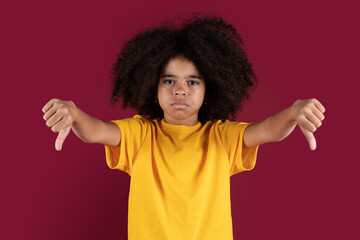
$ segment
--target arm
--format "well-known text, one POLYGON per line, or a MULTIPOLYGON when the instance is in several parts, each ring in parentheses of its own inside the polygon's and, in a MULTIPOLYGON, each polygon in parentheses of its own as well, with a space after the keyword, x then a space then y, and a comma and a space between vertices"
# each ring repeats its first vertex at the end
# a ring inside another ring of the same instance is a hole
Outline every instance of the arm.
POLYGON ((280 141, 287 137, 294 129, 298 124, 309 143, 311 150, 316 150, 316 141, 313 134, 321 125, 324 118, 325 107, 316 99, 309 99, 307 100, 298 100, 290 107, 282 111, 267 118, 263 121, 254 123, 250 125, 245 129, 244 136, 244 142, 246 146, 251 147, 270 142, 280 141))
POLYGON ((121 135, 119 129, 115 123, 102 121, 87 114, 75 106, 75 104, 71 101, 64 101, 57 99, 51 99, 43 108, 44 115, 43 117, 46 122, 46 125, 54 132, 59 132, 55 145, 56 150, 61 151, 62 145, 70 131, 72 129, 77 136, 86 143, 97 143, 111 146, 115 146, 119 144, 121 139, 121 135))

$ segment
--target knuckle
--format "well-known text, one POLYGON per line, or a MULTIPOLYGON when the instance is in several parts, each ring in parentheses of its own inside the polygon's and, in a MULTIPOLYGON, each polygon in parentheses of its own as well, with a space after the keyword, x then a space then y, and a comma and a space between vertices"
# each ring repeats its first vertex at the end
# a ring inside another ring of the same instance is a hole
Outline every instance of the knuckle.
POLYGON ((50 100, 49 103, 52 103, 54 105, 61 100, 58 100, 60 99, 54 98, 50 100))
POLYGON ((72 115, 71 117, 69 114, 68 119, 68 124, 71 125, 72 125, 73 121, 72 115))
POLYGON ((311 107, 314 105, 314 102, 310 100, 306 102, 305 106, 310 108, 311 107))
POLYGON ((64 114, 68 114, 69 112, 68 108, 64 107, 63 109, 62 107, 62 113, 64 114))
POLYGON ((57 113, 61 115, 64 115, 65 111, 65 109, 61 107, 57 109, 57 113))
POLYGON ((299 115, 297 119, 298 119, 298 122, 303 123, 304 123, 305 119, 306 120, 305 116, 301 115, 299 115))
POLYGON ((312 98, 308 100, 308 104, 313 105, 315 105, 316 101, 316 99, 314 98, 312 98))
POLYGON ((57 107, 61 107, 63 104, 61 100, 58 100, 54 102, 53 105, 57 107))
POLYGON ((302 101, 299 99, 295 101, 294 104, 295 105, 299 103, 300 102, 302 101))
POLYGON ((63 118, 63 121, 66 127, 70 125, 71 124, 71 120, 70 120, 69 116, 67 116, 63 118))
POLYGON ((303 116, 305 116, 309 114, 309 109, 305 107, 300 110, 300 114, 303 116))

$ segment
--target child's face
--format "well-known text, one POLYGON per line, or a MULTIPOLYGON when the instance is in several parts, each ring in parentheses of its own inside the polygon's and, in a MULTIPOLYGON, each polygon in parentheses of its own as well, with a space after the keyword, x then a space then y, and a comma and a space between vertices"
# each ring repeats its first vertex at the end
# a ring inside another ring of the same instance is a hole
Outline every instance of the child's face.
POLYGON ((205 91, 205 82, 203 78, 200 74, 195 65, 183 56, 178 56, 169 60, 169 61, 163 68, 160 75, 158 87, 158 101, 164 113, 164 121, 171 124, 180 125, 187 125, 191 126, 198 123, 198 113, 204 99, 205 91))

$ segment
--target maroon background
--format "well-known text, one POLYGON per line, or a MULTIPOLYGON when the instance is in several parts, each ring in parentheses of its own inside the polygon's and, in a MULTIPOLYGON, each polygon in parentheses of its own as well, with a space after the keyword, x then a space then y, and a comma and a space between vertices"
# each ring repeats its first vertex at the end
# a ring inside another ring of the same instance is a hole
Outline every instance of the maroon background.
POLYGON ((73 101, 85 111, 104 120, 119 119, 132 116, 135 112, 119 110, 110 106, 110 70, 123 43, 138 32, 175 17, 187 17, 190 13, 202 11, 218 14, 238 28, 243 37, 247 53, 259 78, 259 83, 237 121, 259 121, 291 105, 295 100, 314 97, 320 100, 326 108, 326 118, 316 134, 318 149, 314 152, 310 150, 305 138, 298 128, 286 139, 280 143, 266 144, 260 147, 257 165, 253 171, 239 174, 231 177, 231 189, 234 239, 359 239, 359 178, 357 174, 360 165, 357 153, 359 112, 357 113, 359 81, 358 69, 359 61, 359 4, 349 1, 256 1, 173 1, 137 1, 104 1, 96 3, 87 1, 16 1, 0 6, 1 38, 0 50, 2 91, 1 98, 2 153, 1 160, 1 239, 127 239, 127 204, 130 178, 126 173, 109 169, 106 165, 103 146, 84 143, 71 134, 60 153, 54 150, 55 135, 44 123, 41 110, 44 104, 53 97, 73 101))

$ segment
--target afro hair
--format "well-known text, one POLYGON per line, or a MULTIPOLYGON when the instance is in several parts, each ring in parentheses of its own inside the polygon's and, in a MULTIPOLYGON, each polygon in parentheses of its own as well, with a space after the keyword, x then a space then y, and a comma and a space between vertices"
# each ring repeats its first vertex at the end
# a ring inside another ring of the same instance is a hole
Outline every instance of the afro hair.
POLYGON ((205 97, 207 104, 202 104, 198 115, 199 121, 204 122, 211 120, 217 120, 234 119, 237 111, 241 110, 244 100, 249 98, 249 88, 257 84, 257 79, 244 51, 242 38, 235 28, 220 17, 212 16, 194 16, 185 20, 178 26, 166 22, 157 28, 141 32, 127 42, 122 49, 111 71, 113 83, 111 102, 114 105, 122 99, 124 109, 129 106, 134 109, 140 114, 152 118, 163 118, 163 112, 159 104, 154 100, 157 94, 157 88, 161 69, 170 59, 176 56, 183 55, 195 65, 204 78, 206 86, 205 97))

